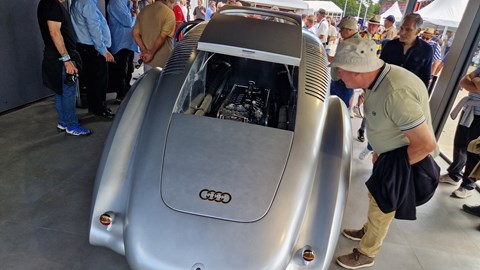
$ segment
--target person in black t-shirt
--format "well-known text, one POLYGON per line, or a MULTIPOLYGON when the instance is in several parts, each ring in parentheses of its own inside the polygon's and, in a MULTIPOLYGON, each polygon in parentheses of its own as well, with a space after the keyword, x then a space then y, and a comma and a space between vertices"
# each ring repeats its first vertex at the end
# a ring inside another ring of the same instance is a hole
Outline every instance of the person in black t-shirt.
POLYGON ((44 85, 55 92, 55 105, 58 116, 57 130, 64 131, 69 135, 80 136, 90 135, 92 133, 89 129, 81 127, 77 118, 75 109, 77 84, 76 77, 78 73, 78 69, 76 65, 82 62, 75 49, 76 37, 70 17, 67 10, 63 5, 66 0, 41 0, 38 5, 37 12, 38 21, 42 37, 44 41, 44 54, 42 66, 42 72, 44 85))
POLYGON ((433 58, 433 50, 430 45, 418 37, 423 23, 423 18, 418 14, 412 13, 405 16, 402 22, 398 35, 399 37, 387 42, 382 49, 380 57, 383 60, 387 63, 400 66, 408 70, 416 75, 423 81, 427 88, 431 78, 431 70, 433 58))

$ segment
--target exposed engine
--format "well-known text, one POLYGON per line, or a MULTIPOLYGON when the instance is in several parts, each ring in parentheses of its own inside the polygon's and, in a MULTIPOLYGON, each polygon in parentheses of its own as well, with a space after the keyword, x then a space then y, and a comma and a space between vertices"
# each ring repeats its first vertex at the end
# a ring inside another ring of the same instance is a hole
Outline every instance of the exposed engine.
POLYGON ((270 94, 270 89, 261 89, 255 86, 255 82, 249 80, 249 85, 247 86, 236 84, 234 85, 218 111, 217 118, 239 121, 267 126, 269 118, 270 94))
POLYGON ((177 104, 177 111, 183 113, 235 121, 289 130, 294 130, 296 105, 296 86, 294 76, 295 67, 291 70, 286 66, 265 62, 218 55, 206 55, 199 60, 189 74, 182 92, 177 104), (244 66, 249 66, 248 70, 244 66))

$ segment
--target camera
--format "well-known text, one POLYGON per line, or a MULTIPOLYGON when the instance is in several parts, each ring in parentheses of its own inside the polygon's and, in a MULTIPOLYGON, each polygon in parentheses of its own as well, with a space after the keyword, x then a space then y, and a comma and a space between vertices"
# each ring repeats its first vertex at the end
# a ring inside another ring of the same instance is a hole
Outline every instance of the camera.
POLYGON ((76 82, 78 77, 78 74, 66 74, 65 81, 64 79, 64 84, 68 86, 72 86, 75 85, 76 82))

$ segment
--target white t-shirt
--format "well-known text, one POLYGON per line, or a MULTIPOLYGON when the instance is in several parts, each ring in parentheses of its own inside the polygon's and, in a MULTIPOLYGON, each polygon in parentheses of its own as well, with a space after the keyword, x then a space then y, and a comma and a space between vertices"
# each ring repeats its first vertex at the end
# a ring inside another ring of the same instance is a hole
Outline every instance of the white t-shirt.
POLYGON ((327 42, 328 34, 328 30, 329 26, 327 21, 325 20, 327 19, 322 19, 318 24, 317 22, 316 29, 316 34, 320 39, 320 34, 321 35, 325 36, 319 40, 321 40, 322 43, 326 43, 327 42))
POLYGON ((187 19, 188 17, 187 18, 188 12, 188 10, 186 6, 181 6, 182 12, 184 16, 185 21, 189 20, 187 19))

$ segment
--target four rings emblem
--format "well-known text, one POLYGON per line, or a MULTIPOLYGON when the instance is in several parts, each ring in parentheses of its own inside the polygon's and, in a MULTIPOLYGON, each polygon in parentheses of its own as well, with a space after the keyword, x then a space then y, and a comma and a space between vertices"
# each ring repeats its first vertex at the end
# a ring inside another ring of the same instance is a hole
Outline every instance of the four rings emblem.
POLYGON ((216 202, 220 202, 226 204, 230 202, 232 198, 232 197, 229 193, 220 191, 211 190, 207 189, 204 189, 199 192, 199 197, 203 200, 207 200, 216 202))

